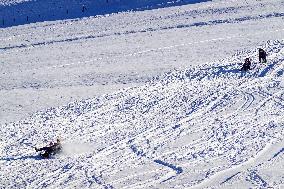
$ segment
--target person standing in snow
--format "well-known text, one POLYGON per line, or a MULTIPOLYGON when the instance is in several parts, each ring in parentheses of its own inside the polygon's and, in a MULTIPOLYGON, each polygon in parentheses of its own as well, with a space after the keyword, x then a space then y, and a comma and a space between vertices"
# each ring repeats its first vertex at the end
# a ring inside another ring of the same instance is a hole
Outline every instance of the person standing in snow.
POLYGON ((266 58, 267 54, 266 53, 263 49, 259 48, 259 63, 263 63, 261 62, 266 63, 267 62, 266 58))
POLYGON ((82 12, 85 12, 87 10, 85 5, 83 5, 82 8, 82 12))
POLYGON ((249 58, 246 58, 245 61, 245 63, 244 63, 242 68, 241 69, 242 71, 246 71, 250 69, 251 65, 251 62, 249 58))

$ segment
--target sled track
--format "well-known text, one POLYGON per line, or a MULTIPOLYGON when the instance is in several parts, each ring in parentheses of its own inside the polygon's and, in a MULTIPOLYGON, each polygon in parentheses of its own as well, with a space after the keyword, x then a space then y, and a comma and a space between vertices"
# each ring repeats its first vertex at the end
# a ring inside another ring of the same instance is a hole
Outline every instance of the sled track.
MULTIPOLYGON (((192 187, 197 189, 200 188, 204 188, 215 185, 216 187, 216 183, 223 184, 228 180, 240 173, 245 173, 253 167, 257 167, 261 164, 265 163, 270 159, 271 155, 278 151, 284 145, 283 141, 279 142, 277 142, 274 140, 267 144, 266 147, 253 158, 250 159, 244 163, 225 170, 219 172, 214 175, 210 178, 205 180, 199 184, 192 187), (228 176, 226 179, 226 175, 232 175, 232 176, 228 178, 228 176)), ((252 171, 250 172, 249 173, 249 177, 251 181, 255 180, 256 179, 261 179, 261 185, 265 184, 267 187, 267 183, 258 175, 253 171, 252 171)))

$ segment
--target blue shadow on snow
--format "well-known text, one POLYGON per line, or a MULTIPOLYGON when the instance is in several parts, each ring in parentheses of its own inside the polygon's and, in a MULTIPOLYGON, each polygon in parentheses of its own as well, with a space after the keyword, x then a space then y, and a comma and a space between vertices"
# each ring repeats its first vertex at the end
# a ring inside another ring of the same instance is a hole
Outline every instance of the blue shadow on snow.
POLYGON ((167 0, 150 0, 146 1, 136 0, 128 1, 130 0, 95 0, 97 1, 87 0, 73 1, 69 2, 65 0, 52 0, 48 1, 44 0, 39 0, 35 1, 28 1, 20 3, 7 6, 0 6, 0 28, 4 28, 26 24, 38 22, 80 18, 92 16, 103 15, 121 12, 130 11, 142 11, 174 6, 179 6, 183 5, 199 3, 208 1, 212 0, 175 0, 171 1, 167 0))
POLYGON ((28 156, 13 157, 8 157, 0 158, 0 161, 8 161, 23 160, 32 159, 36 160, 40 160, 44 159, 42 158, 38 155, 30 155, 28 156))

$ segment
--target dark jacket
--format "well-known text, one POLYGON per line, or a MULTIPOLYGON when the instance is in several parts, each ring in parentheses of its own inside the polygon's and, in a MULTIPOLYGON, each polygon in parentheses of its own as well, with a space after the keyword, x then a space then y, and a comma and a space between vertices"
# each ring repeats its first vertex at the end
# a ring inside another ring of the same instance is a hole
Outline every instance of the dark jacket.
POLYGON ((259 49, 259 57, 262 58, 266 58, 266 54, 267 55, 265 51, 263 49, 259 49))
POLYGON ((55 142, 57 143, 50 143, 50 145, 45 147, 39 148, 35 148, 35 149, 37 152, 40 151, 46 154, 55 154, 62 150, 62 147, 60 142, 55 142))
POLYGON ((251 67, 251 62, 249 58, 246 58, 245 61, 245 63, 244 63, 242 68, 240 69, 246 71, 250 69, 251 67))

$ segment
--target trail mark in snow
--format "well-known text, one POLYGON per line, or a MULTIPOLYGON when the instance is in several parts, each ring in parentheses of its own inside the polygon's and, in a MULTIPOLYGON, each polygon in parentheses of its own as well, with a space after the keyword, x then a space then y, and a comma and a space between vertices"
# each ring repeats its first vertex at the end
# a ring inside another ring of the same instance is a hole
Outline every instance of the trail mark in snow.
POLYGON ((222 182, 219 184, 223 184, 227 182, 240 173, 242 172, 236 172, 238 173, 234 174, 231 176, 227 178, 222 182))
POLYGON ((276 157, 283 152, 284 152, 284 146, 282 149, 275 154, 274 155, 269 161, 272 161, 270 160, 276 157))
POLYGON ((181 174, 183 171, 184 170, 180 167, 178 167, 169 163, 159 160, 154 160, 155 163, 162 165, 171 169, 175 171, 176 173, 177 174, 173 176, 171 176, 168 178, 162 181, 163 182, 165 182, 175 177, 176 177, 176 175, 181 174))

